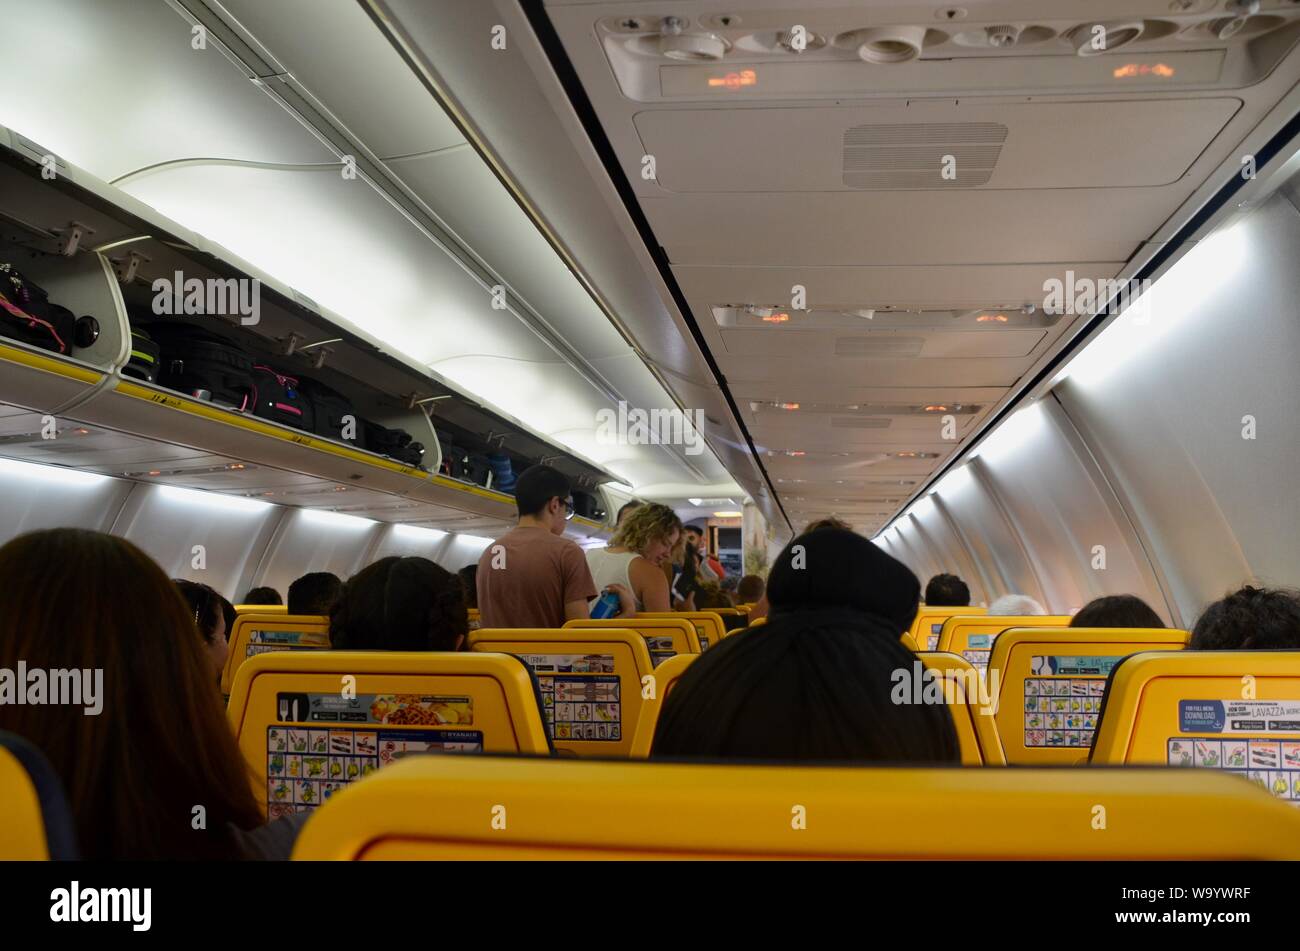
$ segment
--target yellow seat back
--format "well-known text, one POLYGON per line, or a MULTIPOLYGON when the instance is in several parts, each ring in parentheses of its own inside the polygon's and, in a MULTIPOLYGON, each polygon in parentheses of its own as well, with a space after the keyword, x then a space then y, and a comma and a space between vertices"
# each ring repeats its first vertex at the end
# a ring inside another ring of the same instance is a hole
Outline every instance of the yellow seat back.
POLYGON ((77 858, 75 825, 59 777, 47 759, 29 741, 10 733, 0 733, 0 861, 26 861, 69 860, 77 858))
POLYGON ((903 645, 914 653, 919 652, 919 647, 917 643, 909 633, 905 632, 900 636, 900 641, 903 645))
MULTIPOLYGON (((650 619, 683 619, 688 621, 693 627, 700 651, 707 650, 709 646, 716 644, 728 634, 719 611, 707 610, 708 611, 650 612, 641 612, 631 620, 650 619)), ((680 650, 676 653, 685 653, 680 650)))
POLYGON ((288 607, 285 605, 236 604, 234 607, 238 615, 247 614, 276 614, 283 615, 288 613, 288 607))
MULTIPOLYGON (((969 766, 1006 766, 1006 759, 996 731, 993 716, 993 699, 988 693, 980 671, 959 655, 939 652, 919 652, 918 657, 925 667, 938 676, 943 698, 952 716, 959 743, 962 764, 969 766)), ((904 683, 912 690, 904 691, 897 683, 895 687, 902 702, 925 702, 924 683, 921 684, 921 693, 917 692, 917 677, 915 672, 910 672, 904 683)))
POLYGON ((1182 651, 1141 652, 1126 659, 1113 670, 1091 757, 1093 764, 1153 764, 1200 767, 1207 770, 1227 771, 1255 782, 1279 797, 1300 805, 1300 651, 1182 651))
POLYGON ((701 655, 693 654, 680 654, 666 660, 654 669, 653 691, 643 691, 642 705, 637 719, 629 756, 643 760, 649 757, 660 711, 666 696, 694 660, 701 655))
POLYGON ((562 629, 482 629, 470 632, 470 650, 502 652, 518 655, 537 676, 546 722, 556 750, 574 755, 626 757, 631 749, 632 735, 640 713, 646 681, 655 671, 643 634, 625 627, 566 627, 562 629))
POLYGON ((937 650, 960 654, 978 668, 984 669, 987 665, 993 643, 1000 632, 1015 627, 1067 627, 1071 616, 985 616, 963 614, 949 617, 943 624, 937 650))
POLYGON ((249 658, 264 653, 278 651, 321 650, 330 648, 329 629, 329 618, 321 616, 275 614, 263 612, 252 612, 238 615, 232 630, 228 634, 229 647, 221 679, 222 695, 230 695, 238 668, 249 658))
POLYGON ((987 670, 989 690, 996 702, 995 724, 1009 764, 1017 765, 1076 765, 1091 745, 1110 672, 1125 656, 1142 651, 1182 649, 1188 632, 1174 629, 1066 628, 1028 627, 1005 630, 995 639, 987 670))
POLYGON ((241 749, 254 774, 256 795, 271 817, 314 808, 349 783, 403 757, 432 752, 502 752, 547 755, 550 751, 537 695, 527 668, 516 658, 501 654, 474 653, 335 651, 280 651, 253 656, 239 669, 227 712, 241 749))
POLYGON ((505 757, 418 757, 384 770, 332 798, 304 828, 295 845, 295 860, 359 860, 791 858, 888 859, 1300 859, 1300 811, 1234 779, 1208 772, 1186 775, 1167 770, 899 768, 769 766, 540 760, 505 757), (1105 807, 1105 832, 1095 825, 1099 803, 1105 807))
POLYGON ((676 654, 691 653, 696 654, 701 653, 701 646, 693 623, 684 617, 667 615, 654 617, 638 615, 629 619, 579 619, 566 622, 564 628, 635 630, 644 637, 652 662, 656 665, 676 654))
POLYGON ((727 637, 736 630, 740 630, 747 626, 750 610, 749 606, 738 606, 731 608, 723 608, 711 609, 713 613, 720 616, 724 628, 722 637, 727 637))
POLYGON ((986 609, 982 607, 958 606, 941 606, 931 607, 923 604, 918 607, 917 613, 908 632, 922 649, 929 651, 937 651, 943 624, 948 618, 956 616, 976 616, 986 614, 986 609))

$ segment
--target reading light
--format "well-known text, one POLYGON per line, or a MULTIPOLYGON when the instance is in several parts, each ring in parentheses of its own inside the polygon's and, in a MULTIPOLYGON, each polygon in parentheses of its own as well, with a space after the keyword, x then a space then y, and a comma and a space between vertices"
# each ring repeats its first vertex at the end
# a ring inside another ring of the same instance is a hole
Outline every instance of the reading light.
POLYGON ((1008 317, 1004 314, 982 314, 977 317, 976 322, 981 323, 1004 323, 1008 322, 1008 317))
POLYGON ((659 39, 659 49, 661 54, 669 59, 695 62, 720 60, 727 50, 726 41, 712 33, 686 33, 687 21, 679 17, 669 16, 664 19, 662 32, 659 39))
POLYGON ((924 407, 924 412, 948 412, 948 407, 943 405, 928 405, 924 407))
POLYGON ((765 322, 772 323, 781 323, 788 322, 790 318, 788 313, 774 313, 760 318, 765 322))
POLYGON ((719 518, 741 518, 743 513, 738 511, 718 511, 713 513, 713 516, 719 518))
POLYGON ((793 403, 787 402, 785 403, 776 403, 775 405, 780 409, 792 411, 800 409, 800 404, 796 402, 793 403))

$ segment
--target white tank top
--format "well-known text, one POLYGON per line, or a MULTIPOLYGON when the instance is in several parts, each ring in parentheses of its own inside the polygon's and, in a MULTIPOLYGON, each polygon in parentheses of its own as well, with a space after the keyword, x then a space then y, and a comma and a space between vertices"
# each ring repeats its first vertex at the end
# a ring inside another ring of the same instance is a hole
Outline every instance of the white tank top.
MULTIPOLYGON (((628 569, 632 560, 640 556, 633 552, 613 553, 604 548, 599 549, 587 549, 586 554, 587 562, 598 592, 603 591, 604 587, 611 584, 625 585, 635 600, 636 594, 631 582, 628 569)), ((641 610, 643 606, 637 599, 637 609, 641 610)))

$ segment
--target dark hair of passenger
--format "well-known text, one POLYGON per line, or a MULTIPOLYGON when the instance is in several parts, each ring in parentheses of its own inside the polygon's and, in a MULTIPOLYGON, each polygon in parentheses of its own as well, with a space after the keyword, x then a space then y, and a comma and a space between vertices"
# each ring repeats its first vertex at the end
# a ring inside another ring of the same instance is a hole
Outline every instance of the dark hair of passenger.
POLYGON ((536 515, 544 509, 552 498, 567 499, 571 494, 571 483, 563 473, 549 466, 539 464, 530 467, 520 474, 515 487, 515 499, 519 516, 536 515))
POLYGON ((183 579, 173 579, 173 583, 187 603, 191 613, 191 621, 197 628, 205 643, 212 643, 218 626, 218 619, 227 620, 222 603, 225 599, 208 585, 183 579))
POLYGON ((467 608, 478 609, 477 596, 477 575, 478 565, 474 563, 461 568, 457 573, 463 588, 464 597, 467 608))
POLYGON ((274 588, 263 586, 254 588, 248 591, 241 603, 251 605, 280 605, 284 603, 282 597, 274 588))
POLYGON ((717 582, 709 581, 700 583, 696 589, 694 602, 696 610, 705 611, 721 608, 728 608, 733 606, 717 582))
POLYGON ((367 566, 348 581, 330 613, 331 647, 340 650, 457 651, 468 633, 468 616, 461 579, 425 558, 389 556, 367 566))
POLYGON ((736 590, 737 598, 740 603, 756 603, 763 596, 765 589, 765 582, 762 576, 755 574, 747 574, 740 579, 736 590))
POLYGON ((233 631, 234 625, 237 619, 238 613, 232 603, 223 596, 218 595, 225 622, 225 630, 228 638, 233 631))
POLYGON ((925 587, 924 604, 933 607, 964 607, 970 605, 970 591, 966 583, 955 574, 941 573, 931 578, 925 587))
POLYGON ((636 500, 632 500, 620 507, 616 516, 616 526, 621 524, 625 514, 638 508, 646 503, 636 500))
POLYGON ((337 576, 329 572, 313 572, 302 576, 290 584, 288 591, 288 614, 293 615, 310 615, 319 616, 328 615, 334 603, 342 593, 343 583, 337 576))
POLYGON ((1162 628, 1166 626, 1158 614, 1141 599, 1133 595, 1115 595, 1096 598, 1078 611, 1070 621, 1069 627, 1108 628, 1162 628))
POLYGON ((164 572, 136 546, 121 538, 85 530, 64 528, 21 535, 0 548, 0 668, 14 670, 22 660, 31 668, 93 671, 102 678, 99 715, 86 715, 84 706, 70 704, 0 705, 0 729, 21 735, 42 750, 61 779, 71 805, 82 858, 95 860, 224 859, 243 856, 226 824, 249 830, 264 823, 251 787, 252 778, 230 728, 203 644, 195 634, 193 611, 164 572), (201 803, 206 811, 206 829, 192 828, 193 808, 201 803))
POLYGON ((805 534, 811 532, 827 528, 832 528, 844 531, 853 531, 853 527, 847 522, 837 517, 832 516, 812 521, 804 530, 805 534))
POLYGON ((652 757, 831 762, 836 761, 891 763, 959 763, 959 746, 951 714, 943 703, 894 703, 898 672, 911 677, 920 663, 894 636, 871 629, 856 612, 840 609, 775 613, 764 626, 733 635, 695 659, 665 698, 652 745, 652 757))
POLYGON ((1247 585, 1208 606, 1197 621, 1191 633, 1188 648, 1199 650, 1271 650, 1300 649, 1300 593, 1291 590, 1262 588, 1247 585))

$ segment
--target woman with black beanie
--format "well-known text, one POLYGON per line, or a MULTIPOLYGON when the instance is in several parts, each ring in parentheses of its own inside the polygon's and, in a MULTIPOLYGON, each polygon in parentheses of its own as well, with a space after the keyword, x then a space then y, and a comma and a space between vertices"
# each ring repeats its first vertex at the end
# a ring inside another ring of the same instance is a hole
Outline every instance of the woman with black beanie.
POLYGON ((731 636, 693 662, 666 698, 652 746, 652 757, 760 760, 958 763, 961 757, 954 725, 946 704, 895 702, 899 695, 911 699, 913 692, 895 690, 900 678, 918 676, 917 657, 900 643, 899 636, 915 614, 921 586, 910 570, 857 534, 836 529, 822 529, 796 538, 782 552, 767 579, 771 613, 765 625, 731 636))

